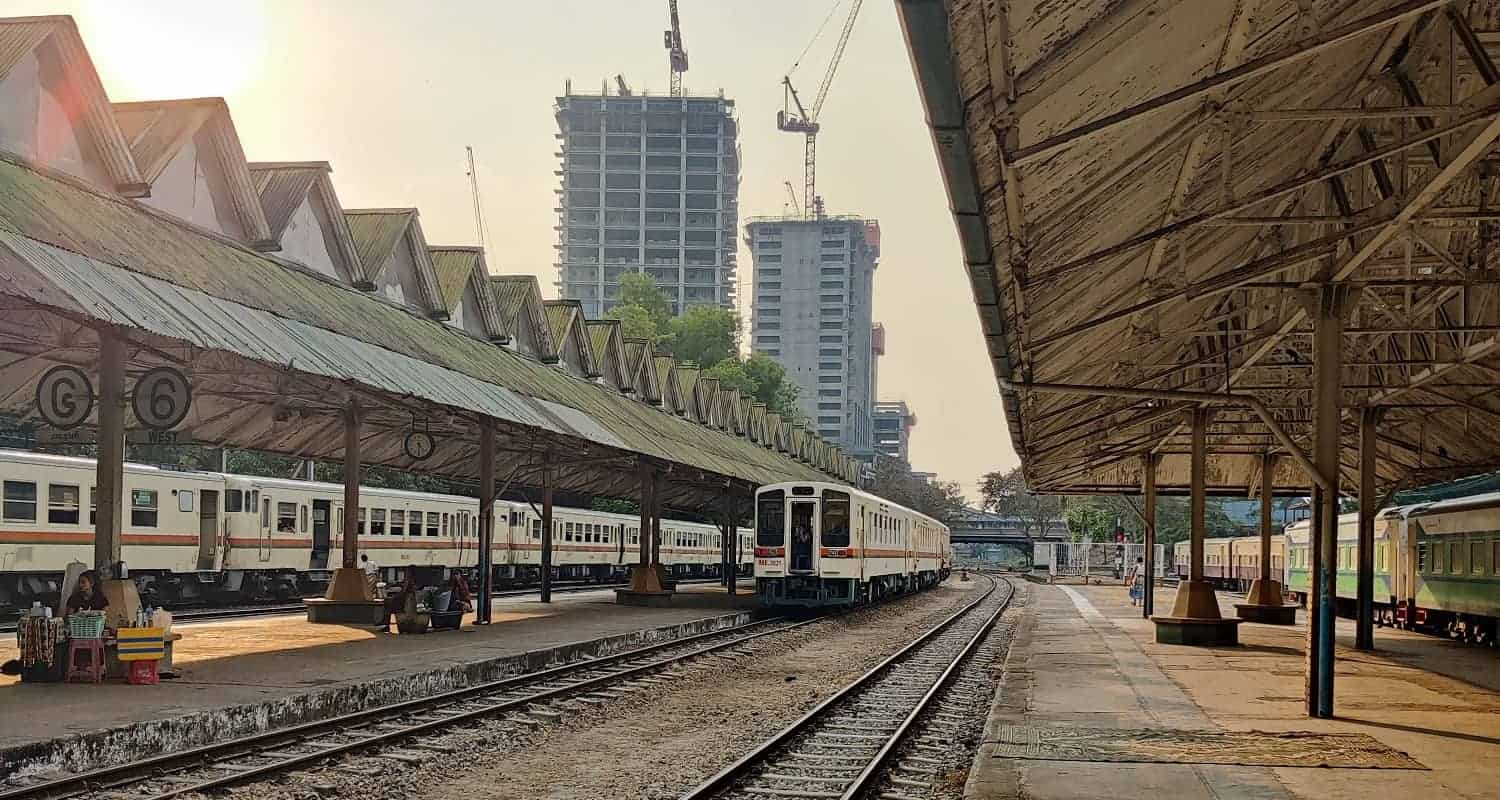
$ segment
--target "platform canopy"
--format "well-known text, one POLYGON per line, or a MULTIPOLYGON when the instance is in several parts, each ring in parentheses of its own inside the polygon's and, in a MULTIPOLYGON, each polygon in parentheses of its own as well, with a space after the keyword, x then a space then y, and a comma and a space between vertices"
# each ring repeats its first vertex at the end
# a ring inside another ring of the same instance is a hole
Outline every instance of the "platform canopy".
POLYGON ((829 458, 826 471, 806 460, 679 416, 489 342, 372 294, 189 226, 133 200, 98 190, 72 178, 0 152, 0 411, 35 420, 37 383, 53 367, 73 364, 89 376, 98 375, 101 335, 124 341, 128 386, 151 368, 165 366, 183 371, 192 385, 192 408, 176 432, 194 440, 330 460, 343 458, 345 416, 351 403, 360 405, 362 462, 457 478, 477 478, 480 424, 498 427, 497 478, 503 486, 537 486, 548 464, 553 488, 621 497, 635 497, 641 465, 664 474, 663 501, 682 507, 709 507, 726 490, 788 480, 839 480, 832 472, 852 474, 853 466, 829 458), (432 436, 436 448, 419 461, 406 446, 413 430, 432 436))
POLYGON ((1259 487, 1264 454, 1280 454, 1273 483, 1278 491, 1306 491, 1311 471, 1299 459, 1312 446, 1313 323, 1331 287, 1342 287, 1339 342, 1344 486, 1355 484, 1355 428, 1363 407, 1380 407, 1377 474, 1387 488, 1500 468, 1500 240, 1500 164, 1491 153, 1500 131, 1500 0, 897 0, 1013 443, 1032 488, 1051 493, 1137 491, 1148 453, 1159 457, 1158 487, 1180 493, 1190 484, 1188 411, 1195 406, 1216 406, 1207 435, 1207 490, 1243 494, 1259 487))

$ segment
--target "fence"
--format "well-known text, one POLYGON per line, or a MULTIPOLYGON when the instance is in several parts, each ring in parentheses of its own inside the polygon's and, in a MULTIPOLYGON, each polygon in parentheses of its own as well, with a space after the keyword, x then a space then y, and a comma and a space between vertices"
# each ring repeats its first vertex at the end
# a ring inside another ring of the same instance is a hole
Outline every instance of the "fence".
MULTIPOLYGON (((1145 557, 1144 544, 1118 543, 1072 542, 1065 543, 1047 542, 1034 544, 1033 565, 1034 570, 1047 572, 1052 577, 1080 577, 1086 579, 1101 579, 1122 580, 1136 559, 1145 557)), ((1157 578, 1164 577, 1169 566, 1164 559, 1167 549, 1162 545, 1155 545, 1155 574, 1157 578)))

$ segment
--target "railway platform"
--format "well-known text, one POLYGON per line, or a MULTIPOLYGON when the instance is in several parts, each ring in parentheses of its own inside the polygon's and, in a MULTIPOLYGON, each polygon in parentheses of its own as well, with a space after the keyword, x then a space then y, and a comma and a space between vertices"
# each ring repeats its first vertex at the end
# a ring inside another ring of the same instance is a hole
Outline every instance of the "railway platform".
MULTIPOLYGON (((1204 648, 1155 644, 1152 624, 1131 607, 1123 587, 1040 585, 1022 616, 964 797, 979 800, 1026 797, 1034 800, 1151 797, 1263 800, 1302 797, 1336 800, 1376 797, 1493 798, 1500 771, 1500 652, 1402 631, 1377 630, 1375 652, 1353 651, 1353 622, 1339 620, 1335 719, 1308 719, 1302 691, 1306 628, 1243 624, 1238 647, 1204 648)), ((1232 597, 1218 596, 1226 616, 1233 614, 1232 597)), ((1171 604, 1170 590, 1157 595, 1158 608, 1171 604)))
MULTIPOLYGON (((714 584, 680 584, 673 606, 665 608, 617 606, 611 587, 556 595, 548 606, 531 596, 496 600, 490 626, 473 626, 467 614, 463 629, 414 635, 382 634, 366 628, 308 624, 303 614, 235 619, 182 626, 175 658, 176 678, 154 686, 28 683, 0 676, 0 765, 0 787, 9 771, 76 771, 342 714, 381 704, 423 696, 557 664, 747 622, 756 603, 748 582, 734 598, 714 584)), ((0 636, 0 661, 16 657, 14 638, 0 636)))

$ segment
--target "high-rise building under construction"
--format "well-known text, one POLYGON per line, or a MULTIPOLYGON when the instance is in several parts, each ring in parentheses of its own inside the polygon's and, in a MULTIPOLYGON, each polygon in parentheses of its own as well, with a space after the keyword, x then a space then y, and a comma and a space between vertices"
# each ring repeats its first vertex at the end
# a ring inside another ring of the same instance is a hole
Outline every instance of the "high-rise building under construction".
POLYGON ((579 94, 570 87, 555 105, 561 159, 559 196, 558 287, 561 297, 580 300, 587 316, 600 316, 618 302, 621 276, 632 271, 649 274, 670 300, 675 314, 693 305, 735 306, 739 159, 734 102, 721 96, 664 97, 635 94, 579 94))
POLYGON ((874 275, 880 254, 880 229, 877 221, 854 217, 813 217, 752 218, 746 226, 746 239, 753 257, 754 289, 751 336, 753 350, 779 361, 799 389, 800 409, 820 436, 840 445, 850 455, 861 458, 873 457, 873 419, 877 344, 872 320, 874 275))

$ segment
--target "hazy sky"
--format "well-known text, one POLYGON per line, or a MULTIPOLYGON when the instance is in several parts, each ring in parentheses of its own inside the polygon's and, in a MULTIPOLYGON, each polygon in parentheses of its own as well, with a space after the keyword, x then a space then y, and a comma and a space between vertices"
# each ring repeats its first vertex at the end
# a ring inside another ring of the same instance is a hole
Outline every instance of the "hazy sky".
MULTIPOLYGON (((463 147, 474 146, 489 232, 488 263, 495 272, 538 274, 548 297, 553 294, 557 138, 551 105, 569 77, 578 88, 597 91, 601 81, 620 72, 637 91, 666 92, 668 69, 661 33, 667 25, 667 0, 210 0, 0 0, 5 15, 72 14, 113 101, 216 95, 226 97, 250 160, 328 160, 345 207, 417 206, 430 244, 470 244, 475 237, 463 147)), ((820 119, 818 186, 831 211, 877 218, 882 225, 882 256, 875 283, 875 318, 887 327, 887 353, 879 367, 879 399, 907 401, 920 419, 913 436, 913 466, 961 483, 972 501, 979 474, 1015 462, 896 14, 890 0, 865 2, 820 119)), ((743 155, 740 217, 784 213, 787 179, 801 191, 802 136, 778 131, 773 120, 783 101, 780 80, 826 19, 827 25, 792 78, 807 103, 816 93, 850 0, 817 0, 680 0, 684 40, 691 59, 684 86, 692 93, 724 92, 737 103, 743 155)), ((748 302, 750 256, 741 242, 742 302, 748 302)))

